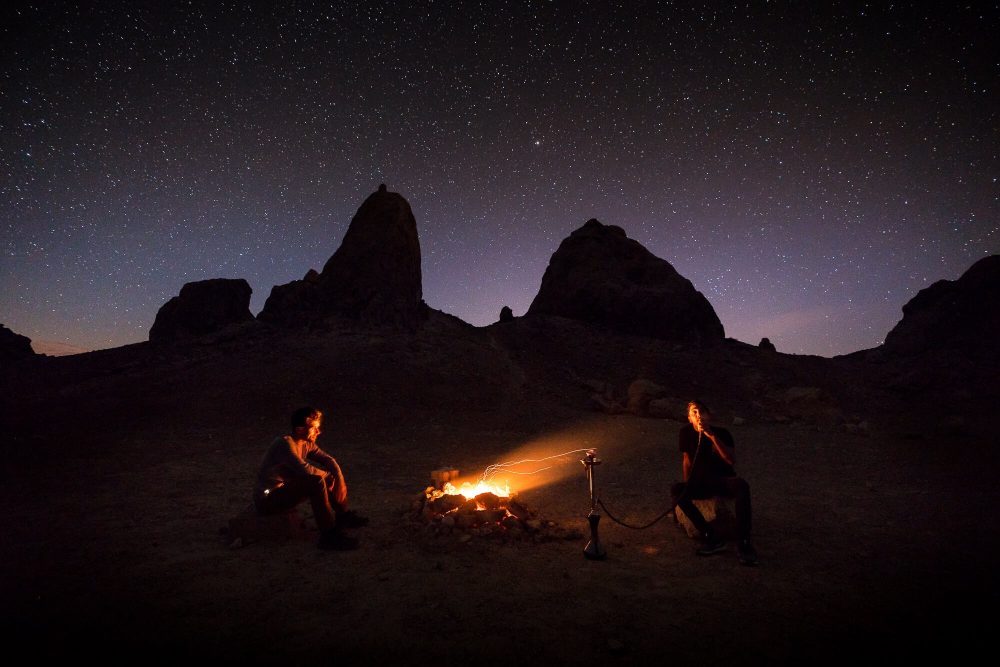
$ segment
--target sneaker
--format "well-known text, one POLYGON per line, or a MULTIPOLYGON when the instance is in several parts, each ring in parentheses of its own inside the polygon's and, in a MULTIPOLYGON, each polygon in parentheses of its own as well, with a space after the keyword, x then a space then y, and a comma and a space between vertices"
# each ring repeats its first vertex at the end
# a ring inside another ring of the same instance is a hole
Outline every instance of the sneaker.
POLYGON ((707 556, 722 552, 726 549, 727 545, 725 541, 713 536, 705 538, 702 548, 701 546, 696 552, 699 556, 707 556))
POLYGON ((357 549, 359 545, 357 538, 351 537, 336 529, 332 529, 323 532, 320 537, 318 547, 323 550, 335 550, 340 551, 357 549))
POLYGON ((343 528, 355 528, 364 527, 369 524, 369 519, 352 511, 346 511, 336 515, 336 523, 343 528))
POLYGON ((752 544, 749 540, 744 540, 739 543, 737 551, 739 560, 742 565, 753 566, 757 564, 758 560, 758 556, 756 551, 752 544))

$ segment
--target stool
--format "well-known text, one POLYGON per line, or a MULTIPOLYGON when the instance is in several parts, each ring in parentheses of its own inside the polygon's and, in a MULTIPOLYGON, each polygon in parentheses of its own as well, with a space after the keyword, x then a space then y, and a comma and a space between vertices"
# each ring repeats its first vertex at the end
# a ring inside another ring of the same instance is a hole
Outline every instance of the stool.
MULTIPOLYGON (((717 496, 706 499, 696 499, 691 502, 702 514, 706 521, 713 526, 721 537, 728 539, 734 536, 735 516, 730 507, 731 499, 725 497, 717 496)), ((685 531, 689 537, 700 539, 701 537, 698 530, 680 507, 674 507, 674 513, 675 523, 679 524, 685 531)))
POLYGON ((236 547, 259 541, 281 541, 294 538, 305 538, 315 531, 311 515, 304 515, 298 507, 284 513, 260 515, 252 502, 246 508, 229 521, 225 533, 231 547, 236 547))

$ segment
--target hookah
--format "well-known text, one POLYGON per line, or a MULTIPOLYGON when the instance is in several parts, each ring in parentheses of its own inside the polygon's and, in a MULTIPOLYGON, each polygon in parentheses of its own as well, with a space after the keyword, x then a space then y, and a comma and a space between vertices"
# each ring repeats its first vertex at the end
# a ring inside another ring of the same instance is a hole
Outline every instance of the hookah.
POLYGON ((584 550, 584 556, 591 560, 602 560, 606 558, 606 552, 600 543, 598 535, 598 526, 601 516, 597 509, 597 499, 595 494, 594 473, 594 467, 602 462, 597 458, 596 449, 589 449, 581 462, 585 467, 588 480, 591 502, 591 508, 587 518, 590 528, 591 538, 584 550))

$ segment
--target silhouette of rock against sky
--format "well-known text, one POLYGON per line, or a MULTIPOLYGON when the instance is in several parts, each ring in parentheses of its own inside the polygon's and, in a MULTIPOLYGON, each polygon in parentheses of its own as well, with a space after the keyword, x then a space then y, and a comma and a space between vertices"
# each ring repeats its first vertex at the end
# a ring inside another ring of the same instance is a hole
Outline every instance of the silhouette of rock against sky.
POLYGON ((15 333, 0 323, 0 360, 11 361, 35 357, 35 353, 31 345, 31 339, 25 336, 15 333))
POLYGON ((903 307, 903 319, 887 334, 884 346, 885 353, 901 356, 946 349, 961 349, 984 354, 993 359, 997 359, 1000 336, 1000 310, 997 306, 1000 301, 1000 255, 991 255, 976 262, 957 280, 940 280, 922 290, 903 307))
POLYGON ((308 275, 305 279, 274 287, 258 317, 263 321, 281 324, 291 324, 312 322, 330 317, 344 318, 377 324, 412 326, 419 321, 426 307, 423 303, 420 248, 415 219, 408 202, 398 193, 388 192, 384 184, 368 197, 355 214, 341 245, 326 263, 321 273, 308 275))
POLYGON ((666 261, 655 256, 635 240, 629 239, 621 228, 591 219, 562 242, 552 257, 543 277, 540 290, 528 310, 527 315, 557 315, 606 327, 623 333, 643 335, 660 339, 699 344, 723 341, 724 328, 708 300, 666 261))
POLYGON ((231 325, 252 322, 254 318, 249 308, 252 290, 246 279, 225 279, 220 278, 187 283, 182 288, 179 295, 168 300, 159 310, 149 333, 149 340, 153 342, 173 341, 189 337, 210 334, 231 325))

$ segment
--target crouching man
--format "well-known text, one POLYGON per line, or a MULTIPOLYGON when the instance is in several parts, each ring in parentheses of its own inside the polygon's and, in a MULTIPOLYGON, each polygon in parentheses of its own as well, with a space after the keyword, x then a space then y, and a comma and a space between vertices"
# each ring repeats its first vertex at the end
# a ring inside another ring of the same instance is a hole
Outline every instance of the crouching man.
POLYGON ((260 466, 253 494, 254 505, 258 513, 267 515, 290 511, 306 500, 310 502, 320 535, 319 548, 326 550, 349 550, 358 548, 358 539, 345 533, 344 529, 360 527, 368 524, 368 519, 348 510, 348 492, 343 472, 335 459, 315 443, 321 432, 322 412, 314 407, 302 407, 291 415, 291 434, 276 437, 267 449, 260 466))

